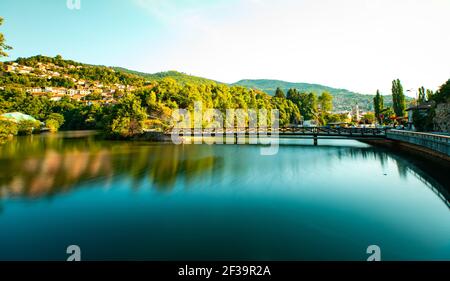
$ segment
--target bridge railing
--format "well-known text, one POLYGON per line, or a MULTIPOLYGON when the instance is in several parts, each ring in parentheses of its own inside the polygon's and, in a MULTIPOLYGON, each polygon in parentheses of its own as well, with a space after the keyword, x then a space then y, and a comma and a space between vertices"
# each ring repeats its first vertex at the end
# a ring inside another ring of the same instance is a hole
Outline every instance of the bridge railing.
POLYGON ((437 133, 433 133, 417 132, 413 131, 395 130, 393 129, 388 131, 391 134, 395 134, 403 136, 419 138, 436 142, 445 143, 449 145, 450 145, 450 135, 446 135, 437 133))
POLYGON ((286 127, 279 130, 284 133, 298 133, 318 135, 335 135, 339 136, 346 135, 350 136, 355 135, 367 135, 382 136, 386 135, 386 129, 380 128, 340 128, 318 127, 286 127))
POLYGON ((428 133, 407 131, 397 130, 389 130, 387 133, 387 138, 390 139, 409 143, 430 149, 434 151, 439 152, 439 155, 442 154, 446 157, 450 157, 450 136, 437 133, 428 133))
POLYGON ((202 129, 198 128, 197 129, 191 128, 177 128, 178 131, 187 133, 192 132, 195 134, 209 133, 224 134, 247 134, 270 133, 276 133, 289 135, 290 134, 316 135, 337 136, 386 136, 387 129, 381 128, 344 128, 316 127, 283 127, 279 128, 261 127, 257 128, 239 127, 233 128, 206 128, 202 129))

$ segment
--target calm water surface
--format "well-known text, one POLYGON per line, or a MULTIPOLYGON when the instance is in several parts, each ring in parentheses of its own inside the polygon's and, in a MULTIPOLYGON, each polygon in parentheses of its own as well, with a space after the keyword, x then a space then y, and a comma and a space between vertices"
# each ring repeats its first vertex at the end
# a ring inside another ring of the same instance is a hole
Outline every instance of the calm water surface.
POLYGON ((83 260, 338 260, 367 260, 366 248, 370 245, 379 245, 383 260, 450 260, 450 210, 448 200, 438 191, 443 185, 434 181, 408 161, 385 150, 355 141, 319 140, 319 146, 313 147, 310 140, 284 140, 276 156, 260 156, 260 147, 251 145, 188 145, 178 146, 163 143, 98 141, 84 132, 68 132, 55 135, 44 135, 18 138, 0 148, 0 260, 65 260, 67 245, 80 245, 83 260))

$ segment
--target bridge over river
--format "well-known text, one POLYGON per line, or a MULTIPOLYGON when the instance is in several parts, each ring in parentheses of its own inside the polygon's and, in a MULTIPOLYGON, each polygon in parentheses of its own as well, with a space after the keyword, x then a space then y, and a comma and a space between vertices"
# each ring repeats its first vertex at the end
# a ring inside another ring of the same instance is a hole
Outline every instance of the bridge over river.
POLYGON ((425 148, 436 152, 447 160, 450 159, 450 136, 436 133, 424 133, 409 131, 384 128, 375 128, 353 127, 349 128, 313 127, 283 127, 274 129, 269 127, 265 128, 261 127, 257 128, 241 127, 234 128, 211 128, 207 129, 179 128, 164 133, 169 136, 173 133, 189 137, 215 136, 240 137, 262 137, 266 136, 270 137, 277 136, 283 138, 310 138, 314 140, 314 145, 318 145, 318 139, 322 138, 327 139, 345 139, 366 140, 387 139, 412 144, 417 148, 425 148))
POLYGON ((170 135, 172 132, 176 134, 182 134, 183 136, 200 137, 207 135, 213 137, 223 135, 238 137, 265 135, 269 136, 278 135, 279 137, 302 138, 313 138, 316 146, 319 138, 336 139, 384 139, 387 135, 387 129, 381 128, 364 128, 360 127, 350 128, 313 127, 284 127, 275 129, 270 127, 264 128, 261 127, 257 128, 242 127, 242 128, 237 127, 235 128, 212 128, 206 129, 184 128, 177 128, 165 134, 170 135))

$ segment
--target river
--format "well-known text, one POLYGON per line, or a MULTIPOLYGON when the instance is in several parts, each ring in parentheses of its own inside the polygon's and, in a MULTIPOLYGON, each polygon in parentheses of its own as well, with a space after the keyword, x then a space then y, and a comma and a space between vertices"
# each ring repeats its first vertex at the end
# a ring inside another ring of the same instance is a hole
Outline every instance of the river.
POLYGON ((168 143, 113 141, 98 140, 91 132, 64 132, 16 138, 0 147, 0 260, 63 260, 67 259, 66 248, 70 245, 79 245, 84 260, 367 260, 366 248, 370 245, 379 245, 382 260, 450 260, 450 210, 448 198, 439 192, 446 183, 435 181, 410 161, 387 150, 352 140, 319 140, 319 146, 313 146, 311 140, 283 140, 276 156, 262 156, 257 145, 176 145, 168 143))

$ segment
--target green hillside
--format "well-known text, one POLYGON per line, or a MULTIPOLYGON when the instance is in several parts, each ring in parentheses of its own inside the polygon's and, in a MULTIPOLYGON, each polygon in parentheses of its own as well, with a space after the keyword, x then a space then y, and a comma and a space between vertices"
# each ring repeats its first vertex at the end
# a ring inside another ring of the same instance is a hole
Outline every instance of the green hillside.
POLYGON ((175 80, 181 84, 191 83, 196 84, 208 84, 217 83, 222 84, 222 83, 209 79, 190 75, 180 72, 176 71, 172 71, 160 72, 152 74, 131 70, 125 68, 117 67, 112 68, 118 71, 131 74, 140 76, 150 81, 156 81, 165 78, 171 78, 175 80))
POLYGON ((86 64, 70 60, 66 60, 59 56, 53 57, 39 55, 27 58, 19 58, 14 61, 4 63, 5 67, 14 63, 18 63, 21 67, 19 71, 11 72, 5 72, 5 68, 1 68, 0 83, 3 86, 30 87, 60 87, 73 88, 75 85, 72 79, 78 80, 82 80, 90 82, 96 81, 106 85, 119 84, 139 86, 144 85, 145 81, 143 77, 122 71, 116 71, 109 67, 86 64), (50 72, 46 73, 52 75, 45 75, 45 71, 40 68, 44 65, 50 72), (26 71, 20 74, 20 70, 26 71), (23 68, 28 66, 30 69, 23 68))
MULTIPOLYGON (((286 93, 289 88, 294 88, 302 92, 314 92, 319 95, 323 92, 329 92, 333 97, 333 103, 335 111, 351 110, 354 105, 358 104, 362 110, 373 110, 373 99, 374 95, 368 95, 356 93, 345 89, 338 89, 317 84, 299 83, 295 83, 277 80, 258 79, 260 80, 242 80, 233 84, 243 86, 249 88, 261 90, 271 95, 275 95, 275 90, 279 87, 286 93)), ((392 104, 392 100, 391 96, 385 96, 385 104, 389 106, 392 104)))

